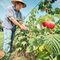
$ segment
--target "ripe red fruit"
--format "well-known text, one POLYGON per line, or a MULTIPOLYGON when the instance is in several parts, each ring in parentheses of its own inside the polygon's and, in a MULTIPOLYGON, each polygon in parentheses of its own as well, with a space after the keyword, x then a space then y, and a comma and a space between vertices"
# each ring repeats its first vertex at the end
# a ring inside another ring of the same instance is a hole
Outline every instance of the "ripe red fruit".
POLYGON ((50 22, 46 21, 42 23, 44 27, 46 27, 50 24, 48 23, 50 22))
POLYGON ((55 25, 54 23, 50 23, 49 26, 50 29, 52 29, 56 26, 55 25))
POLYGON ((52 22, 45 21, 47 22, 43 22, 42 25, 45 27, 52 29, 55 27, 55 24, 52 22))

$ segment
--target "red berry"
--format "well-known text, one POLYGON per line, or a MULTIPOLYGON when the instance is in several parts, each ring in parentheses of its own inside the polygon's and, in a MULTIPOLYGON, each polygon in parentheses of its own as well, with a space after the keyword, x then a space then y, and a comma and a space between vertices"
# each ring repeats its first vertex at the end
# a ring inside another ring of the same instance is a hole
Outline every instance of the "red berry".
POLYGON ((47 27, 49 24, 49 22, 47 21, 42 23, 44 27, 47 27))
POLYGON ((48 28, 53 29, 55 26, 55 24, 53 23, 48 24, 51 26, 48 28))
POLYGON ((50 22, 46 21, 42 23, 43 26, 48 28, 53 29, 55 26, 56 25, 52 22, 50 22))

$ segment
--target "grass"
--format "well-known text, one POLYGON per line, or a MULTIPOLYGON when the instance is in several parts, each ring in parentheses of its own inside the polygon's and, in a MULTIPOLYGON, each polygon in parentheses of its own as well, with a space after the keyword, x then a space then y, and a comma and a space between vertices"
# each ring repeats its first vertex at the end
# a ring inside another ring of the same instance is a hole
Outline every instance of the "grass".
POLYGON ((0 49, 1 51, 3 47, 3 43, 4 37, 3 36, 3 32, 0 32, 0 49))

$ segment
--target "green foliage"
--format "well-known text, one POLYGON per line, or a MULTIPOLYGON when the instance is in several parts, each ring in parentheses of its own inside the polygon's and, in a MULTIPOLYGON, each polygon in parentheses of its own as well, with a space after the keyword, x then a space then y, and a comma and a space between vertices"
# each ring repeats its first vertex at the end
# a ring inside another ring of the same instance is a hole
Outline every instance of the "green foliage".
POLYGON ((45 11, 49 14, 53 14, 52 15, 56 14, 60 14, 60 8, 57 8, 53 9, 52 7, 52 3, 56 2, 53 0, 43 0, 45 1, 41 1, 39 5, 38 10, 45 11))
POLYGON ((60 8, 55 8, 55 14, 60 14, 60 8))
POLYGON ((50 14, 46 14, 48 15, 43 16, 38 19, 38 22, 39 24, 44 22, 47 21, 54 21, 54 16, 50 14))
MULTIPOLYGON (((58 56, 60 53, 60 34, 56 33, 55 30, 50 30, 46 28, 39 30, 41 29, 37 28, 37 23, 39 24, 39 21, 38 23, 36 17, 36 12, 37 14, 36 9, 33 9, 31 13, 31 17, 30 15, 28 22, 27 20, 27 25, 29 28, 29 30, 24 30, 26 31, 22 30, 21 31, 18 27, 17 29, 15 37, 14 44, 15 49, 18 49, 18 51, 25 51, 27 53, 33 54, 32 53, 36 56, 36 60, 54 60, 56 56, 58 56), (48 32, 48 30, 49 30, 49 31, 48 32), (53 34, 53 32, 54 32, 54 33, 53 34)), ((42 17, 41 20, 45 20, 44 19, 48 20, 54 17, 51 15, 47 15, 46 17, 42 17)), ((41 23, 41 22, 40 21, 40 23, 41 23)), ((57 24, 58 24, 58 23, 57 22, 57 24)))
POLYGON ((51 34, 53 35, 49 35, 46 37, 45 46, 44 46, 47 51, 52 54, 54 55, 52 56, 56 56, 60 54, 60 39, 59 34, 51 34), (48 49, 47 50, 47 48, 48 48, 48 49))

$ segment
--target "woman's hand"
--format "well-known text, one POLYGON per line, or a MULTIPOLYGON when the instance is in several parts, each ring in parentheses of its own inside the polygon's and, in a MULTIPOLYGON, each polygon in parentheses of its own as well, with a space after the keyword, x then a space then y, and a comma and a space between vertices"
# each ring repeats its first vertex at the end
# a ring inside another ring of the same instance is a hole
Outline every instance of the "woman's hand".
POLYGON ((23 24, 21 24, 20 27, 20 29, 24 30, 28 30, 27 26, 26 26, 23 24))

